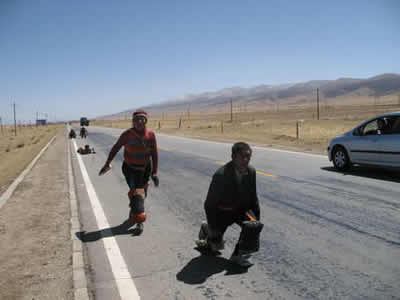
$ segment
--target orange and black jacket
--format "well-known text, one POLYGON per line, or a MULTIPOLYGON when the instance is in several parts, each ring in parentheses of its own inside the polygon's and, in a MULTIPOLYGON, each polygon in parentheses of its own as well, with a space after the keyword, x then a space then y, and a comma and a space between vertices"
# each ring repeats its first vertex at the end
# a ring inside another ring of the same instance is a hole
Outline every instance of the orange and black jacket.
POLYGON ((253 212, 258 221, 260 218, 260 210, 256 187, 256 171, 253 167, 249 165, 247 175, 243 175, 243 180, 241 185, 238 184, 234 167, 233 162, 231 161, 218 169, 215 173, 210 184, 206 200, 204 206, 208 224, 212 227, 216 226, 218 217, 222 214, 232 216, 232 218, 236 218, 250 210, 253 212))
POLYGON ((124 146, 124 162, 130 167, 137 170, 142 170, 144 171, 150 162, 150 158, 152 161, 152 174, 156 174, 158 167, 158 153, 156 139, 154 132, 146 129, 142 132, 137 131, 133 128, 130 128, 122 133, 115 145, 111 149, 107 162, 111 162, 119 150, 124 146))

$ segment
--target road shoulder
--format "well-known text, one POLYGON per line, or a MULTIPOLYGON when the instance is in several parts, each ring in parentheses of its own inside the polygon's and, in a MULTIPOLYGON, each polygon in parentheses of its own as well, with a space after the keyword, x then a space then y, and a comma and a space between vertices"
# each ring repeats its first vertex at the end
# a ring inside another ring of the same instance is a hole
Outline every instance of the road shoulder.
POLYGON ((70 222, 71 216, 69 196, 69 188, 67 168, 67 141, 63 131, 55 139, 18 186, 11 197, 0 210, 0 248, 2 253, 0 259, 0 299, 73 299, 74 295, 73 286, 72 263, 72 243, 70 233, 70 222))

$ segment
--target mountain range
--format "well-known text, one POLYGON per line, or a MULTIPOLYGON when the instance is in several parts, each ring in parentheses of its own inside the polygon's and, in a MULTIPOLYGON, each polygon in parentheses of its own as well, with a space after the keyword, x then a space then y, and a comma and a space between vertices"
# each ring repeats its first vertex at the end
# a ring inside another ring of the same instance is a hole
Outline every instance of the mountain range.
MULTIPOLYGON (((180 113, 190 111, 220 111, 228 105, 231 101, 237 105, 245 105, 249 107, 260 107, 281 104, 301 104, 311 102, 315 102, 317 88, 319 92, 320 99, 324 99, 327 104, 330 101, 347 101, 353 97, 374 98, 396 94, 400 94, 400 74, 386 73, 365 79, 349 78, 339 78, 335 80, 316 80, 305 82, 292 84, 270 85, 260 85, 248 88, 238 87, 225 88, 217 91, 186 95, 180 98, 167 100, 157 104, 141 107, 151 114, 172 113, 180 113)), ((133 108, 113 115, 104 116, 99 118, 118 118, 128 115, 138 108, 133 108)))

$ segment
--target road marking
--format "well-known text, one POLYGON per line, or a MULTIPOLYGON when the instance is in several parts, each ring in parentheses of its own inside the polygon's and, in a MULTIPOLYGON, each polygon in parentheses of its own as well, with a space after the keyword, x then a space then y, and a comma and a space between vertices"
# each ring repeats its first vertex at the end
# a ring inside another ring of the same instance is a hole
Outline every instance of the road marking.
POLYGON ((279 176, 274 174, 267 173, 260 171, 256 171, 258 175, 259 174, 265 176, 276 178, 279 178, 279 176))
MULTIPOLYGON (((102 239, 106 253, 110 263, 111 267, 118 289, 120 296, 122 300, 136 300, 140 299, 137 289, 132 278, 116 241, 114 237, 104 233, 108 237, 102 239)), ((98 229, 103 228, 110 228, 110 226, 104 212, 88 174, 85 166, 82 160, 81 156, 77 155, 77 157, 83 178, 97 224, 98 229)), ((73 144, 76 152, 77 150, 77 146, 74 139, 73 144)))
MULTIPOLYGON (((264 172, 260 171, 256 171, 256 173, 261 175, 275 178, 279 178, 279 176, 274 174, 264 172)), ((224 165, 227 163, 225 162, 217 161, 216 164, 220 165, 224 165)))
POLYGON ((166 151, 169 151, 169 149, 163 147, 159 147, 158 145, 158 149, 166 151))
MULTIPOLYGON (((279 178, 279 176, 274 174, 264 172, 260 171, 256 171, 257 173, 258 174, 269 177, 278 178, 279 178)), ((218 161, 214 163, 217 163, 215 164, 221 165, 225 165, 226 163, 227 162, 218 161)), ((169 150, 163 149, 167 151, 169 150)), ((161 147, 160 149, 162 149, 161 147)))
MULTIPOLYGON (((328 154, 318 154, 296 151, 294 151, 279 149, 274 148, 265 146, 259 146, 253 145, 252 148, 255 149, 259 149, 265 151, 283 152, 286 153, 302 155, 309 156, 315 156, 326 159, 327 155, 328 154)), ((177 136, 169 135, 167 134, 157 133, 157 135, 166 137, 179 139, 188 140, 204 143, 213 144, 227 145, 231 145, 233 143, 229 142, 226 142, 208 141, 197 138, 192 138, 177 136)))
POLYGON ((327 158, 327 154, 308 153, 308 152, 294 151, 279 149, 274 148, 270 147, 255 146, 251 147, 254 149, 258 149, 266 151, 270 151, 287 153, 291 154, 308 156, 317 157, 325 159, 327 158))
MULTIPOLYGON (((71 240, 73 244, 73 253, 72 260, 74 295, 74 299, 78 300, 89 300, 87 281, 84 265, 80 264, 83 262, 83 257, 82 242, 76 237, 75 232, 77 231, 81 231, 80 221, 79 220, 78 205, 76 197, 74 182, 72 171, 71 150, 69 142, 67 143, 68 167, 68 173, 69 195, 70 202, 71 220, 71 240)), ((68 125, 68 131, 70 129, 68 125)))

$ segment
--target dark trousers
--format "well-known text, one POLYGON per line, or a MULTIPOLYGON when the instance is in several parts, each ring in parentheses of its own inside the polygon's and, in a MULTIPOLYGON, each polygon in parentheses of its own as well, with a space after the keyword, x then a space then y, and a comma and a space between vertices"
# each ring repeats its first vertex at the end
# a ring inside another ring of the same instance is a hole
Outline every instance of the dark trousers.
POLYGON ((217 222, 213 228, 212 226, 212 230, 216 232, 217 234, 213 240, 216 242, 221 242, 226 231, 228 227, 235 223, 241 227, 241 230, 239 238, 234 250, 233 255, 238 255, 240 250, 239 243, 244 237, 243 222, 251 220, 246 216, 244 212, 239 214, 228 211, 219 211, 217 217, 217 222))
MULTIPOLYGON (((150 168, 146 168, 144 171, 135 169, 130 167, 124 162, 122 165, 122 171, 130 190, 130 191, 138 189, 145 189, 145 193, 147 193, 147 184, 149 180, 150 174, 150 168)), ((130 206, 132 212, 136 214, 144 212, 144 197, 129 197, 130 202, 129 206, 130 206)))

